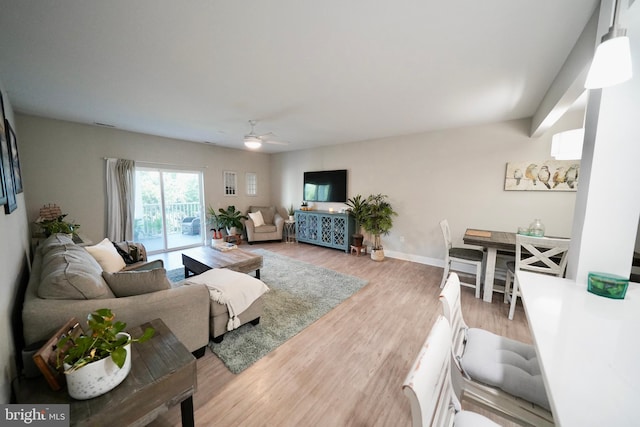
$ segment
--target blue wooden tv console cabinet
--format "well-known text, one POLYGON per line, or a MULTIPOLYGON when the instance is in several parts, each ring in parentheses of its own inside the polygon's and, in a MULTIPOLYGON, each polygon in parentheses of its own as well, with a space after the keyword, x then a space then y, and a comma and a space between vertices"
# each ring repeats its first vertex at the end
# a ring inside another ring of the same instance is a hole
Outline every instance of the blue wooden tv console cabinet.
POLYGON ((353 217, 347 213, 338 213, 326 211, 305 211, 300 210, 295 211, 296 229, 296 237, 299 242, 304 242, 343 250, 349 254, 351 236, 354 232, 355 226, 355 222, 353 217))

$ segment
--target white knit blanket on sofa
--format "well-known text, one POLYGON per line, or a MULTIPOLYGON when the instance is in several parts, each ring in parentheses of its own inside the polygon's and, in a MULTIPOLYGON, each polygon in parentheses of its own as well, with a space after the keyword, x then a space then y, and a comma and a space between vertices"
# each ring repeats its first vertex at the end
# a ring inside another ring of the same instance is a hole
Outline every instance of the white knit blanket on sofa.
POLYGON ((207 286, 212 300, 218 303, 226 305, 229 315, 229 321, 227 325, 227 330, 232 330, 240 326, 240 321, 237 316, 244 311, 257 299, 270 289, 260 280, 246 274, 222 268, 216 268, 186 279, 184 284, 203 284, 207 286))

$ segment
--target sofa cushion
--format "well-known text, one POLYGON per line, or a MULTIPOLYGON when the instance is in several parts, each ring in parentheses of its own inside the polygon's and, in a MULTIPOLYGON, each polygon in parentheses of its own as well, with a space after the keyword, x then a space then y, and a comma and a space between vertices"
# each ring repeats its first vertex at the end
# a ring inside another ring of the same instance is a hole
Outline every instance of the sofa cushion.
POLYGON ((265 224, 262 214, 260 211, 256 211, 258 212, 251 212, 248 214, 250 218, 253 222, 254 223, 254 227, 259 227, 265 224))
POLYGON ((102 268, 102 270, 112 273, 122 270, 126 265, 124 260, 117 251, 112 242, 107 238, 106 238, 96 245, 84 247, 91 256, 93 256, 102 268))
POLYGON ((255 233, 272 233, 277 231, 277 226, 273 225, 263 225, 259 227, 257 227, 254 229, 255 233))
POLYGON ((50 248, 43 256, 40 282, 37 293, 40 298, 49 299, 89 299, 110 298, 115 297, 101 276, 102 269, 92 256, 82 248, 75 245, 65 244, 50 248))
POLYGON ((38 247, 41 251, 43 255, 47 253, 50 249, 61 246, 68 245, 76 245, 69 236, 69 235, 58 233, 50 236, 38 245, 38 247))
POLYGON ((156 268, 156 269, 140 271, 130 271, 111 273, 103 271, 102 276, 116 297, 125 297, 155 292, 168 289, 171 289, 171 284, 168 279, 164 268, 156 268))
POLYGON ((260 211, 262 215, 265 224, 270 225, 274 224, 275 222, 275 215, 276 211, 274 206, 266 207, 253 206, 250 208, 250 212, 256 212, 260 211))

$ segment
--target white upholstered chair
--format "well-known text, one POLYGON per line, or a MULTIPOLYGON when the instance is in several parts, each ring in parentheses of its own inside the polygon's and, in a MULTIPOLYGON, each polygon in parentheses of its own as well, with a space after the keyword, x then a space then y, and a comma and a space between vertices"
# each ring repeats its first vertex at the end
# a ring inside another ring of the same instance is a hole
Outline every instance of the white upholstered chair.
POLYGON ((403 392, 410 401, 413 427, 434 426, 480 427, 499 426, 496 423, 476 413, 468 411, 462 411, 451 380, 451 328, 445 317, 439 316, 430 332, 403 385, 403 392))
POLYGON ((475 288, 475 294, 476 298, 480 298, 481 293, 482 273, 484 258, 484 253, 482 250, 463 247, 453 247, 448 221, 444 218, 440 223, 445 245, 445 262, 443 276, 440 287, 443 287, 451 269, 451 263, 453 262, 471 265, 475 268, 475 284, 461 282, 461 284, 467 286, 475 288))
POLYGON ((452 371, 453 382, 461 391, 462 399, 466 398, 490 411, 521 424, 536 426, 549 426, 554 424, 535 349, 533 346, 503 337, 482 329, 468 327, 463 318, 460 302, 460 282, 456 273, 451 273, 440 295, 440 299, 443 306, 444 316, 449 320, 452 330, 452 349, 455 367, 452 371))
POLYGON ((507 275, 505 283, 505 288, 504 299, 506 304, 510 300, 511 304, 508 317, 511 321, 514 315, 517 299, 519 295, 519 287, 515 273, 520 270, 546 274, 561 277, 564 275, 567 264, 567 256, 571 239, 524 236, 519 234, 516 237, 516 251, 515 262, 507 262, 507 275), (513 282, 513 290, 510 290, 512 280, 513 282))

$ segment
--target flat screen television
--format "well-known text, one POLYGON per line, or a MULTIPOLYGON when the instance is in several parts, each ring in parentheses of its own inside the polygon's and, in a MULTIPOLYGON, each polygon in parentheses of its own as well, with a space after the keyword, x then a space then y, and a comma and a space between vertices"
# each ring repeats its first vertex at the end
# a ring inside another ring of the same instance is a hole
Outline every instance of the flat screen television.
POLYGON ((333 170, 331 171, 320 171, 304 172, 304 182, 303 193, 305 201, 320 202, 347 202, 347 170, 333 170))

